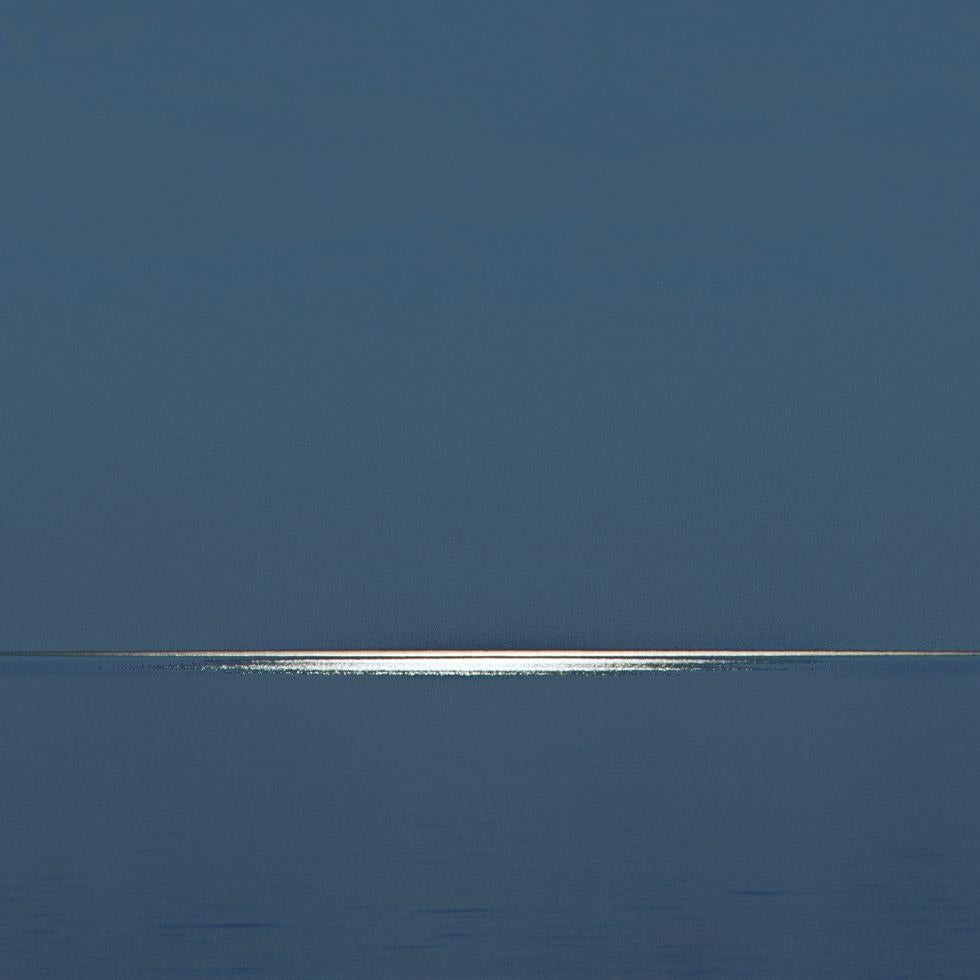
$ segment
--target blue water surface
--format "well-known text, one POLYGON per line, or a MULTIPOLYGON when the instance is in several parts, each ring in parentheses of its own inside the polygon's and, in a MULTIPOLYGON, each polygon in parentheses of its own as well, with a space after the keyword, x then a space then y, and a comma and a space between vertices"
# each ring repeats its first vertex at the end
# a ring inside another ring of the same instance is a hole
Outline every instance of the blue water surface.
POLYGON ((420 978, 722 976, 961 977, 980 975, 980 661, 971 658, 827 659, 805 655, 778 661, 732 659, 688 668, 477 676, 337 674, 249 658, 0 657, 0 972, 9 977, 210 976, 420 978))

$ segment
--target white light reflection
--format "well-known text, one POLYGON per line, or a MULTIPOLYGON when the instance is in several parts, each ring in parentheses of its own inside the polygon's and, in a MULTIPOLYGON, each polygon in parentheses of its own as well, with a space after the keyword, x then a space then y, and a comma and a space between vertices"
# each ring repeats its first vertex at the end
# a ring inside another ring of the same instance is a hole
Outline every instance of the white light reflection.
POLYGON ((257 673, 394 675, 441 675, 480 676, 497 675, 758 670, 762 669, 811 668, 830 661, 887 658, 979 657, 979 652, 951 651, 707 650, 646 651, 572 650, 530 650, 496 651, 474 650, 436 651, 357 650, 341 651, 296 650, 167 651, 100 654, 96 656, 134 657, 144 661, 158 660, 164 668, 257 673))
POLYGON ((303 674, 420 675, 444 675, 465 676, 672 671, 749 669, 752 665, 745 658, 733 657, 668 655, 664 656, 566 655, 485 654, 455 655, 450 654, 400 655, 275 657, 211 662, 207 667, 214 670, 303 674))

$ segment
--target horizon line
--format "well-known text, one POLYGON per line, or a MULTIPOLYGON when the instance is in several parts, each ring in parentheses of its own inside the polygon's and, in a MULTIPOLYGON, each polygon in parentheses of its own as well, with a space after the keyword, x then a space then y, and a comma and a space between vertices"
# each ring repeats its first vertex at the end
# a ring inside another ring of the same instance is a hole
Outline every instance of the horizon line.
POLYGON ((362 648, 348 649, 221 649, 124 649, 110 650, 84 649, 6 650, 0 652, 2 657, 58 656, 81 657, 197 657, 226 658, 239 657, 301 659, 355 658, 388 659, 420 657, 433 658, 495 657, 499 658, 535 656, 539 658, 598 657, 648 659, 680 657, 722 658, 787 657, 850 657, 979 656, 979 650, 962 650, 786 649, 704 649, 672 648, 668 649, 508 648, 439 648, 417 649, 403 648, 381 649, 362 648))

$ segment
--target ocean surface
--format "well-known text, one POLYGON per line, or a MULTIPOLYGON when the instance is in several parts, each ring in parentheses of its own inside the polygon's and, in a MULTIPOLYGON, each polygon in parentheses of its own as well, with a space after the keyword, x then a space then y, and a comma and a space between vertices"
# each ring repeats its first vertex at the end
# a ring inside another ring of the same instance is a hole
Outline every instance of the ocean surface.
POLYGON ((219 976, 376 978, 741 977, 972 977, 980 975, 980 659, 971 657, 823 657, 801 654, 783 657, 702 656, 585 662, 573 658, 476 661, 233 657, 0 656, 0 975, 12 977, 219 976))

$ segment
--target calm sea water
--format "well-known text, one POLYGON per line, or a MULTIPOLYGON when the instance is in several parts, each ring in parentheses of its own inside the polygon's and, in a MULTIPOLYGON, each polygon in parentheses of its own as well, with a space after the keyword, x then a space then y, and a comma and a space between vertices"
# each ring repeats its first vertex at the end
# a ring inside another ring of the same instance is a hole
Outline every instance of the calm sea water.
POLYGON ((537 673, 425 674, 327 661, 127 658, 0 657, 0 974, 13 977, 210 976, 421 978, 721 976, 959 977, 980 976, 980 660, 972 658, 824 659, 805 657, 610 664, 608 673, 510 664, 537 673))

